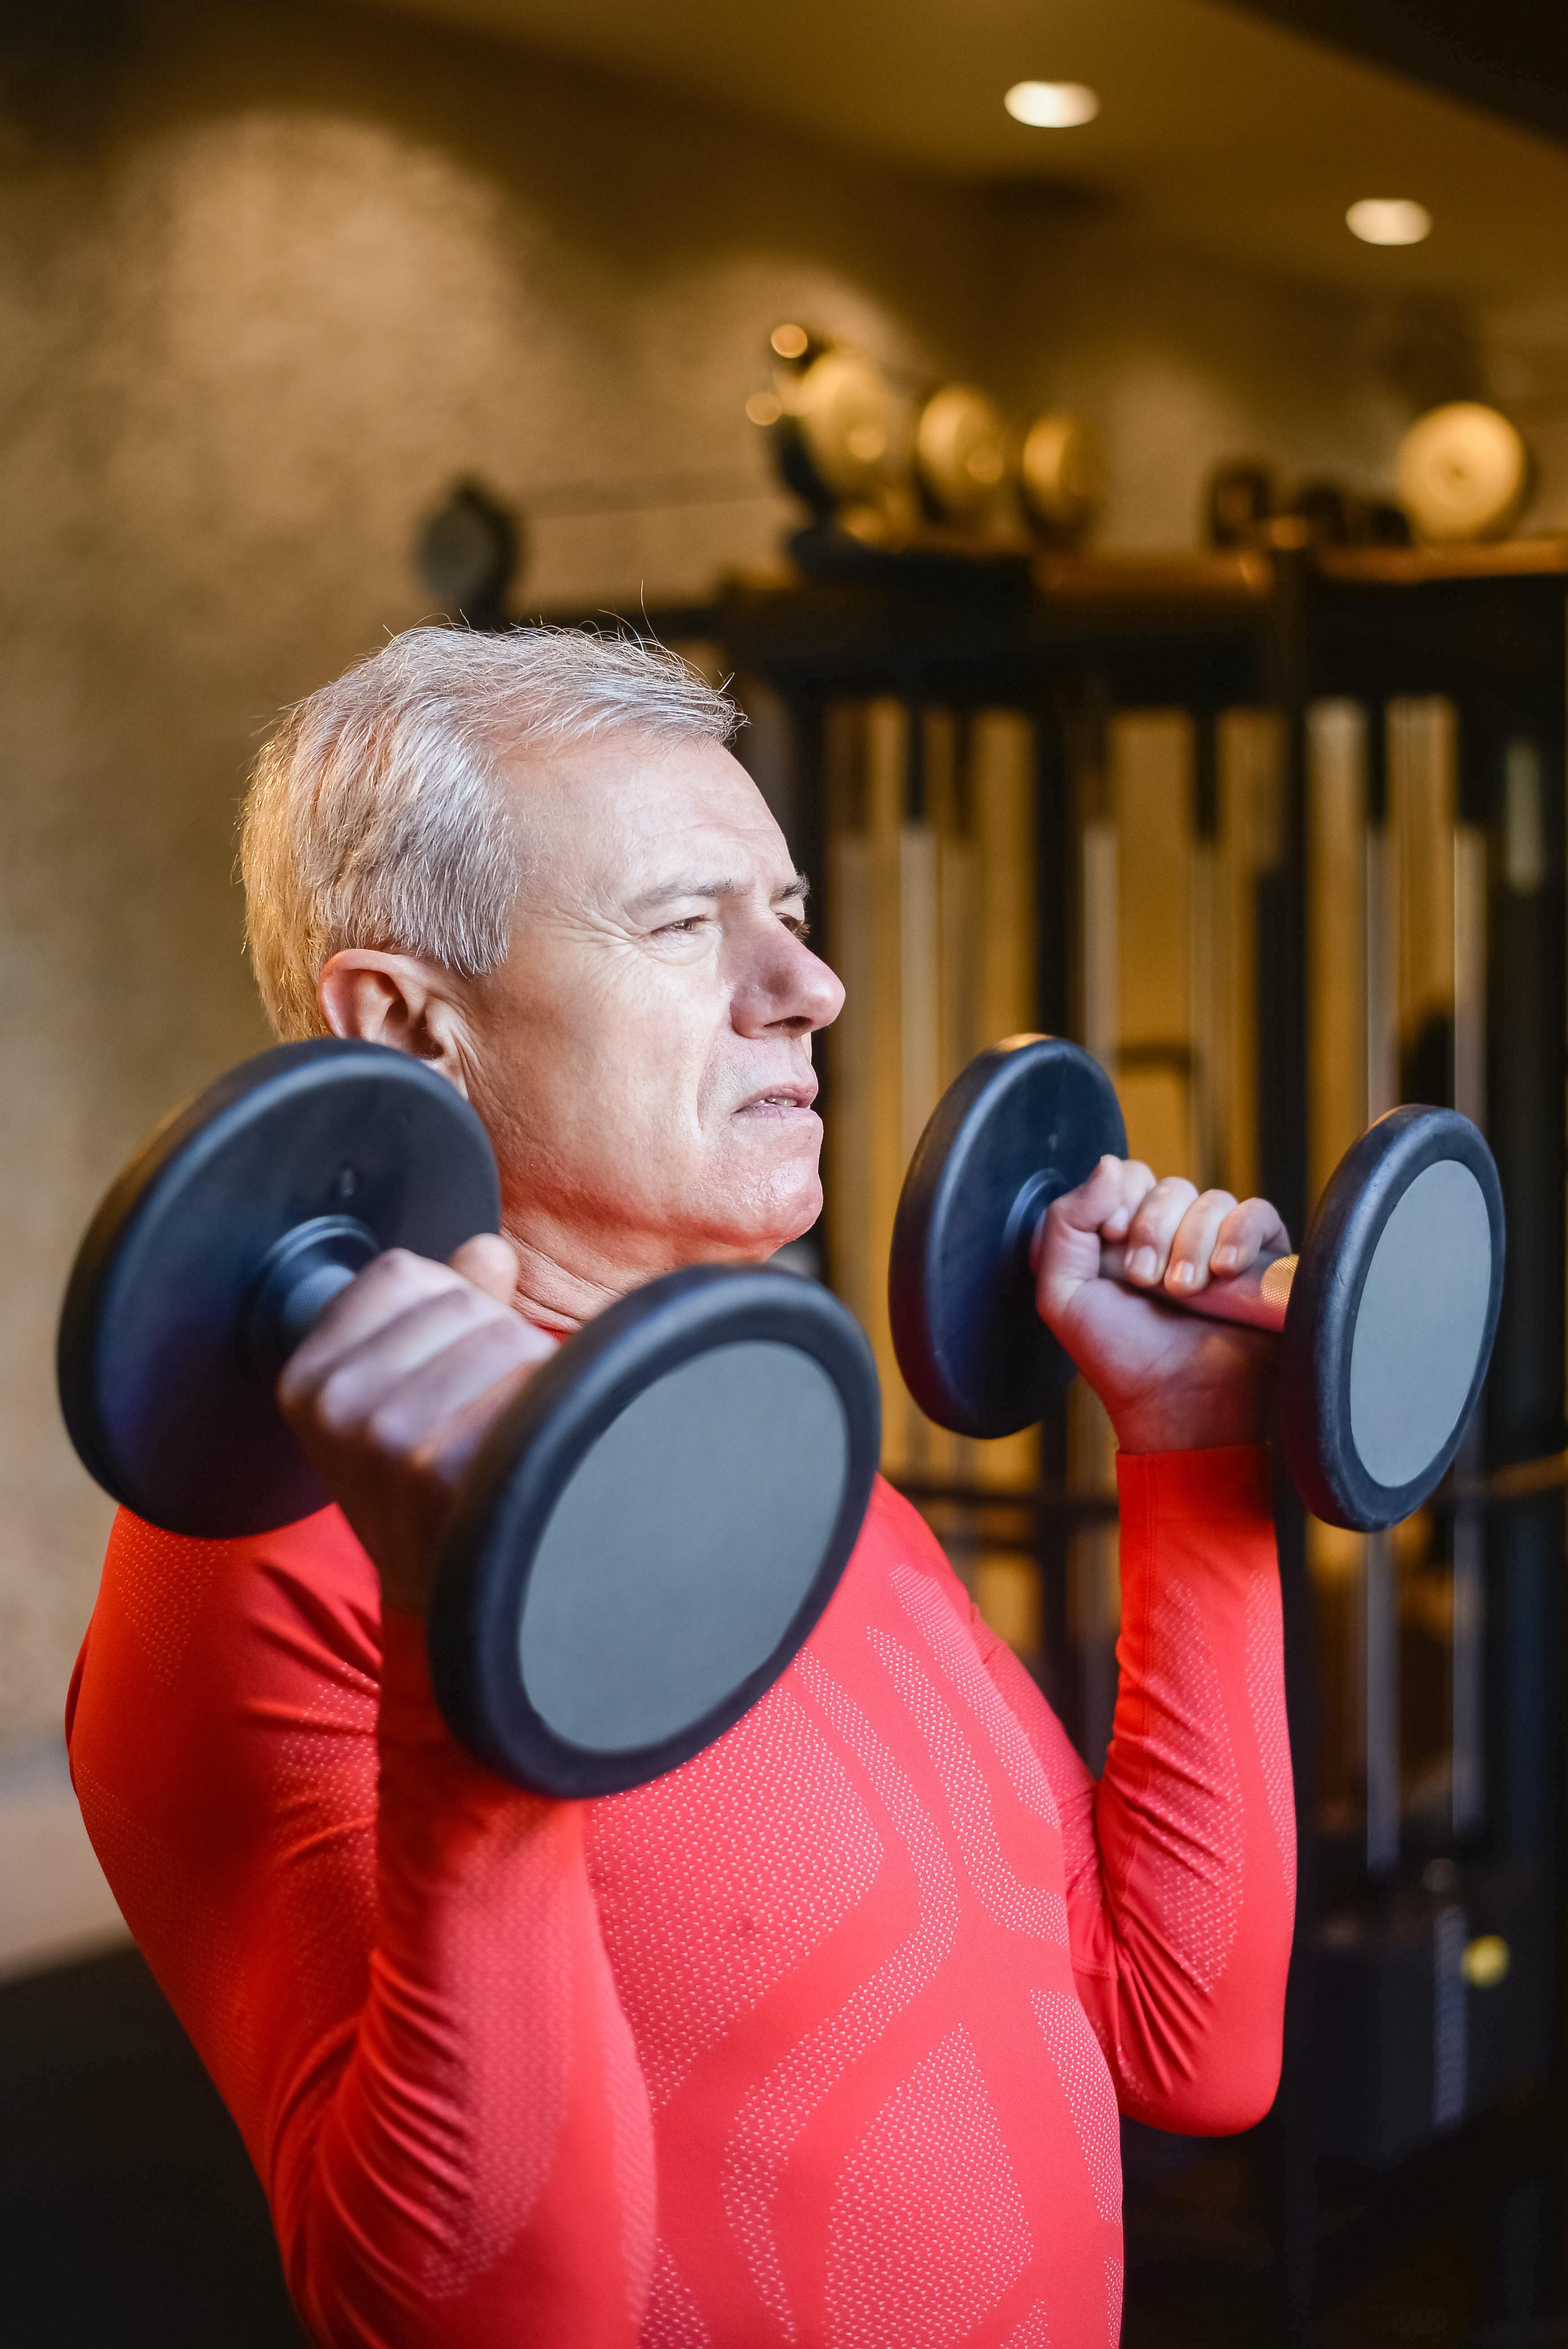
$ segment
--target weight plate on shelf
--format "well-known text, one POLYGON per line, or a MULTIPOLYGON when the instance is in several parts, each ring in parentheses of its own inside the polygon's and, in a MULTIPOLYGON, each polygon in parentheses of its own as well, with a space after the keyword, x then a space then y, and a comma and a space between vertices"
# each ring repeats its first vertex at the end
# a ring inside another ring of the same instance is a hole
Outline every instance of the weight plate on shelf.
POLYGON ((1477 541, 1504 534, 1517 518, 1529 494, 1532 469, 1527 446, 1516 427, 1500 412, 1480 403, 1466 401, 1442 405, 1417 419, 1405 433, 1396 456, 1398 498, 1418 537, 1432 543, 1477 541))

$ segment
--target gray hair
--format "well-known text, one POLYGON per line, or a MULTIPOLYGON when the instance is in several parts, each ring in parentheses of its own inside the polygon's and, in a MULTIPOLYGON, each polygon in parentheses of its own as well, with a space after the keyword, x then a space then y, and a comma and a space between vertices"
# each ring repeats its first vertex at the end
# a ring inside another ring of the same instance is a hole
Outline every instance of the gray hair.
POLYGON ((505 760, 521 750, 564 749, 620 733, 662 743, 728 742, 744 720, 733 703, 668 647, 633 637, 535 625, 496 636, 422 625, 290 709, 255 761, 242 819, 241 864, 246 899, 246 939, 263 1006, 276 1035, 292 1040, 323 1032, 316 982, 331 955, 351 946, 420 954, 463 976, 479 977, 504 960, 525 857, 504 772, 505 760))

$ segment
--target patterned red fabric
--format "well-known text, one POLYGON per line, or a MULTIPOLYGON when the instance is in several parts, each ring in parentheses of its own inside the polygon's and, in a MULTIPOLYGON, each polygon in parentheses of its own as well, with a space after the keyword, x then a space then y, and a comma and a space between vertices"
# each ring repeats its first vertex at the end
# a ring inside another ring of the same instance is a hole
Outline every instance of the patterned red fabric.
POLYGON ((269 2195, 291 2291, 315 2340, 349 2349, 494 2349, 504 2342, 620 2349, 1115 2349, 1121 2299, 1118 2109, 1181 2131, 1233 2131, 1262 2115, 1276 2085, 1294 1858, 1274 1559, 1264 1454, 1222 1451, 1122 1460, 1122 1682, 1105 1778, 1093 1782, 1026 1672, 977 1618, 920 1517, 883 1485, 836 1599, 785 1679, 714 1747, 655 1785, 591 1805, 557 1805, 502 1785, 454 1745, 432 1704, 418 1628, 379 1612, 375 1571, 335 1511, 254 1540, 196 1543, 119 1517, 67 1714, 75 1781, 90 1835, 133 1932, 232 2109, 269 2195))

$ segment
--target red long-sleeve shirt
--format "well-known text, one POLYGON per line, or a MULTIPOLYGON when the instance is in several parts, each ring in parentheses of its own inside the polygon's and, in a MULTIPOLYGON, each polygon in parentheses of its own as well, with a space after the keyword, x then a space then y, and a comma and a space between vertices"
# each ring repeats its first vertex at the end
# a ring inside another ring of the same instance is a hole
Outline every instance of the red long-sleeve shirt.
POLYGON ((1264 1454, 1221 1451, 1122 1460, 1122 1671, 1112 1750, 1097 1785, 1025 1671, 979 1620, 917 1514, 881 1484, 843 1585, 791 1670, 718 1744, 657 1784, 582 1806, 531 1796, 490 1775, 453 1744, 431 1702, 418 1627, 379 1610, 376 1572, 335 1511, 243 1542, 180 1540, 121 1515, 68 1702, 72 1771, 90 1835, 129 1925, 232 2111, 269 2195, 292 2294, 319 2343, 389 2349, 1115 2349, 1121 2296, 1118 2109, 1181 2131, 1233 2131, 1262 2115, 1275 2088, 1295 1866, 1277 1584, 1264 1454))

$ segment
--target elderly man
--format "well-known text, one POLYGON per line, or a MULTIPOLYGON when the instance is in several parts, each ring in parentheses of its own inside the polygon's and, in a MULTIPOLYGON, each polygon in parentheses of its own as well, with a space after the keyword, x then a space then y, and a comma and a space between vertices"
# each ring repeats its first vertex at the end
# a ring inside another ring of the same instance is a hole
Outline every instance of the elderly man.
POLYGON ((293 2298, 318 2343, 393 2349, 1115 2349, 1121 2298, 1118 2109, 1186 2132, 1238 2130, 1267 2109, 1276 2080, 1295 1855, 1264 1433, 1266 1359, 1253 1335, 1168 1314, 1152 1299, 1240 1268, 1282 1235, 1273 1212, 1111 1160, 1052 1211, 1039 1254, 1040 1308, 1107 1402, 1121 1443, 1123 1620, 1116 1733, 1103 1779, 1092 1780, 1030 1680, 975 1615, 920 1517, 882 1485, 838 1595, 783 1681, 705 1754, 632 1795, 566 1805, 501 1784, 456 1746, 431 1701, 420 1624, 436 1532, 483 1430, 562 1333, 650 1276, 691 1261, 763 1259, 820 1212, 812 1038, 840 1009, 841 986, 806 943, 803 882, 761 797, 728 750, 734 709, 666 653, 539 629, 494 639, 422 628, 299 706, 262 756, 246 812, 244 868, 254 969, 277 1032, 365 1037, 428 1060, 478 1106, 502 1167, 505 1235, 477 1236, 448 1266, 384 1257, 339 1297, 285 1371, 281 1404, 340 1505, 276 1534, 225 1543, 176 1539, 121 1515, 69 1701, 72 1767, 88 1827, 130 1926, 235 2116, 268 2193, 293 2298), (1101 1238, 1127 1237, 1146 1299, 1095 1278, 1101 1238))

